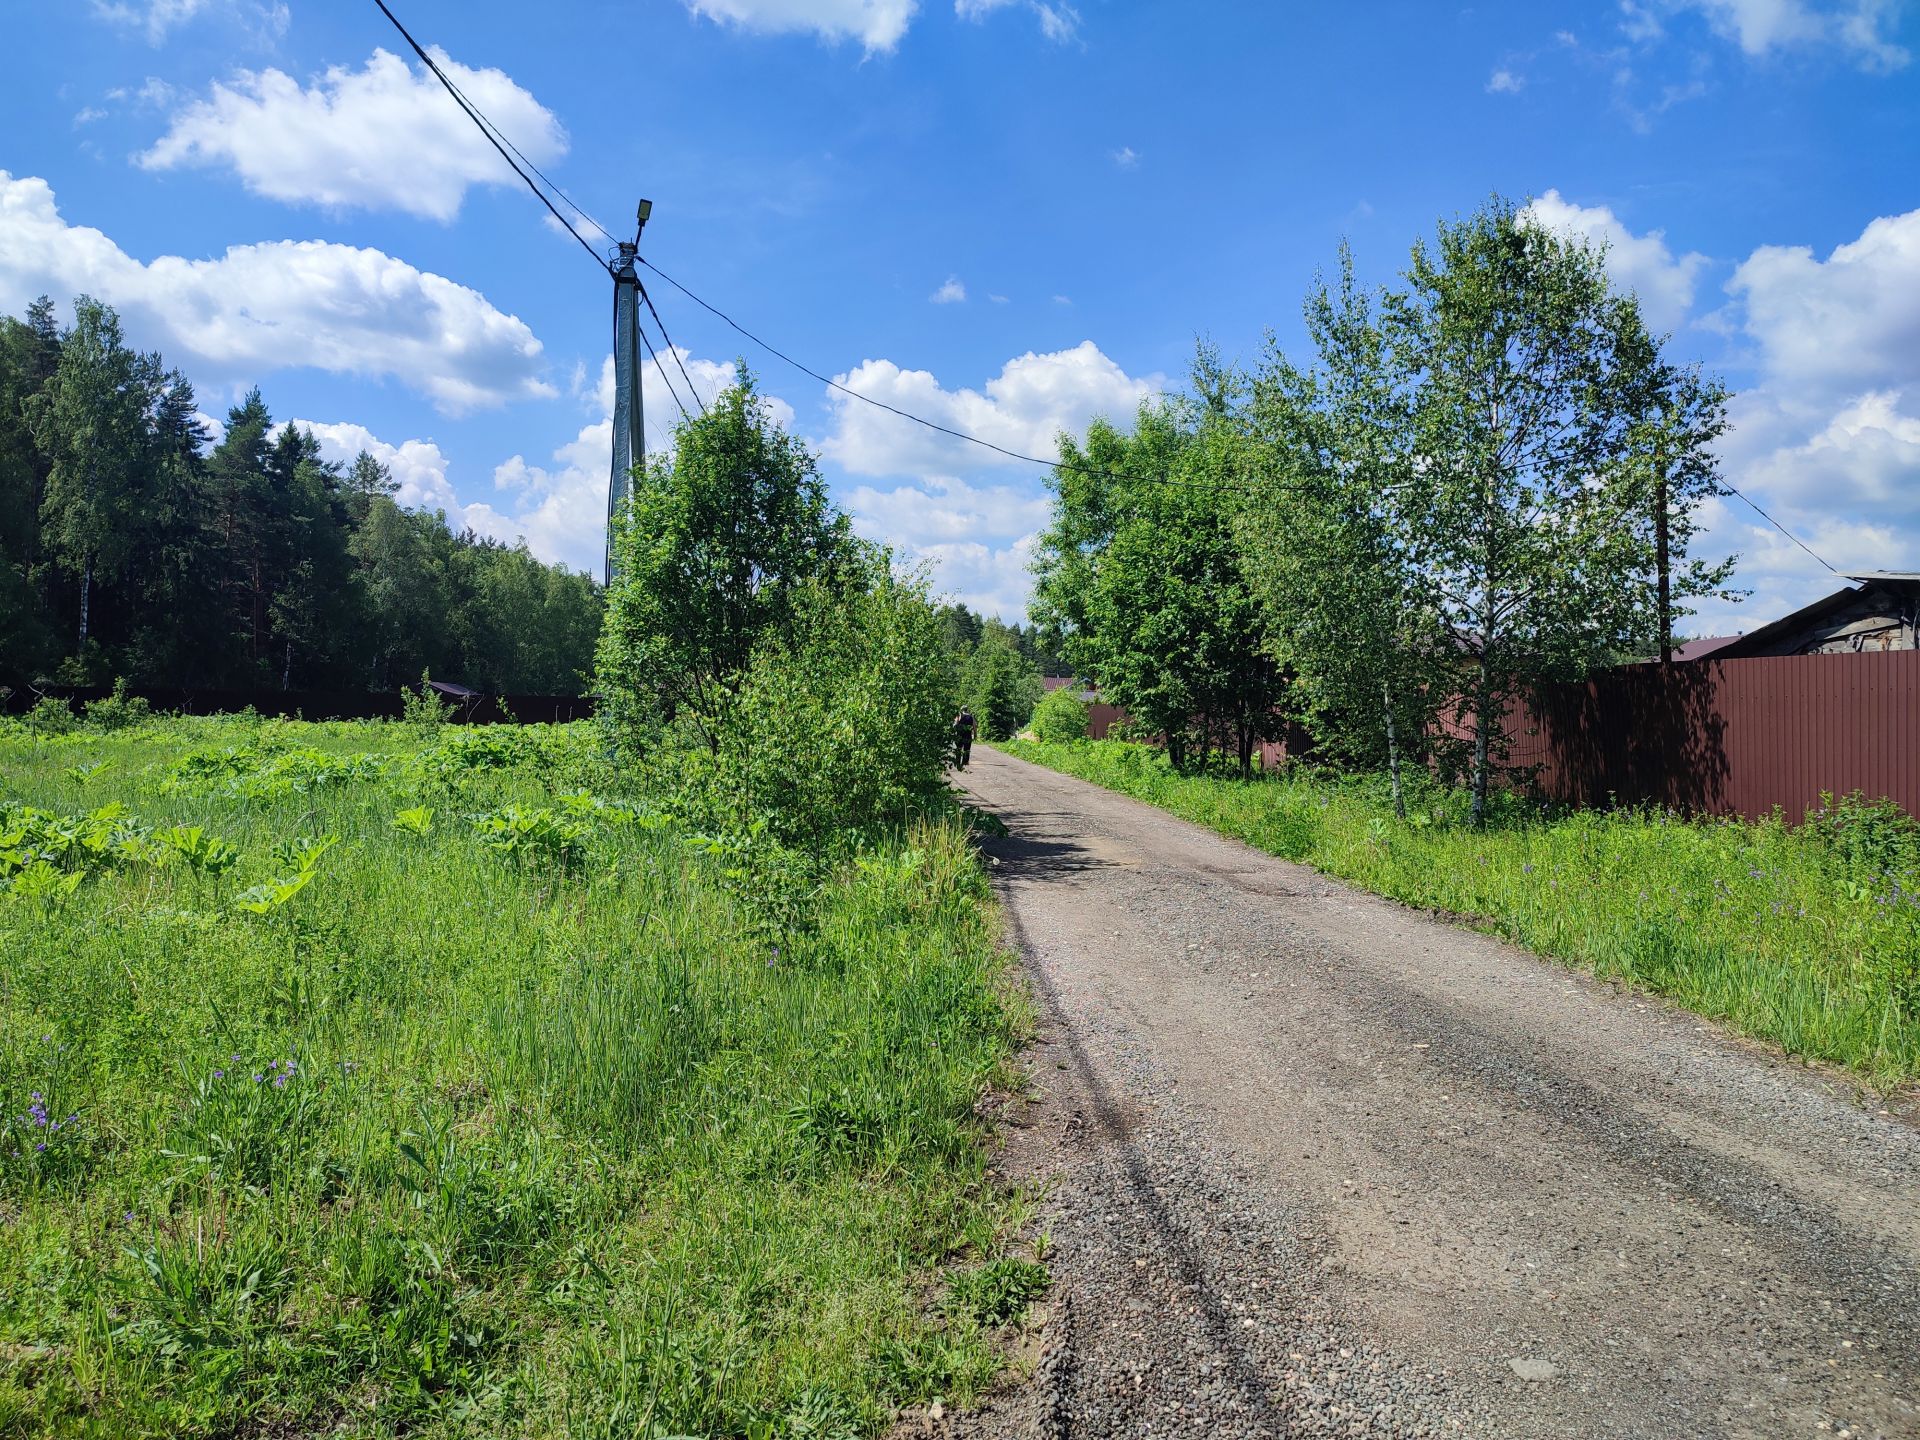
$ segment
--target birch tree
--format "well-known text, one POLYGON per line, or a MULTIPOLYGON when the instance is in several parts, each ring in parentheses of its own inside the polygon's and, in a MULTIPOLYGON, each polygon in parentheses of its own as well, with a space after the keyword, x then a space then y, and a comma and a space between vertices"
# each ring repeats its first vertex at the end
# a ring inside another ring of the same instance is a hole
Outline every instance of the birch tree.
MULTIPOLYGON (((1471 737, 1472 820, 1483 820, 1491 769, 1500 757, 1506 715, 1535 685, 1578 678, 1624 655, 1647 652, 1660 628, 1654 576, 1655 533, 1662 495, 1676 554, 1684 555, 1699 504, 1719 490, 1711 444, 1725 426, 1725 393, 1718 384, 1664 360, 1632 297, 1609 286, 1603 249, 1535 225, 1510 202, 1496 199, 1468 218, 1440 226, 1432 243, 1415 243, 1404 287, 1386 296, 1382 321, 1384 371, 1405 395, 1411 455, 1387 513, 1396 546, 1465 664, 1456 712, 1471 737)), ((1688 561, 1674 575, 1675 600, 1714 591, 1731 566, 1688 561)))

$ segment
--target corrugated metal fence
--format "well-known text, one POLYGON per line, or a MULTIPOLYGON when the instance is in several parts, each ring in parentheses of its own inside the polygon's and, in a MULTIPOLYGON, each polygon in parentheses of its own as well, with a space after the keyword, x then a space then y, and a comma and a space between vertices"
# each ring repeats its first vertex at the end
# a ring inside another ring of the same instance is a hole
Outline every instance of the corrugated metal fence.
POLYGON ((1652 803, 1697 813, 1763 816, 1778 807, 1797 820, 1824 792, 1891 798, 1912 814, 1920 814, 1920 651, 1758 658, 1620 667, 1582 685, 1557 688, 1519 724, 1510 724, 1512 764, 1538 766, 1536 784, 1544 795, 1573 804, 1652 803))
MULTIPOLYGON (((1574 805, 1656 804, 1691 813, 1764 817, 1777 806, 1796 822, 1826 792, 1891 798, 1911 814, 1920 815, 1920 652, 1868 653, 1622 666, 1581 685, 1557 687, 1508 725, 1510 765, 1531 770, 1533 784, 1543 796, 1574 805)), ((1100 739, 1126 712, 1104 702, 1090 706, 1090 733, 1100 739)), ((1261 767, 1271 769, 1305 748, 1296 741, 1262 746, 1261 767)))

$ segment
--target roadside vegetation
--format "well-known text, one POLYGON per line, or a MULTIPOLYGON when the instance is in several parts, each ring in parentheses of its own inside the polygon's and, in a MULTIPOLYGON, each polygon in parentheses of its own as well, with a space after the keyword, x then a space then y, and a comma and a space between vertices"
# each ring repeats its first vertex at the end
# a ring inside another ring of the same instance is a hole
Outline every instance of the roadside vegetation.
POLYGON ((1633 983, 1798 1055, 1842 1065, 1881 1087, 1920 1078, 1920 825, 1891 805, 1852 798, 1827 802, 1792 827, 1784 816, 1764 821, 1690 820, 1654 810, 1556 811, 1536 807, 1514 792, 1494 792, 1483 825, 1472 825, 1473 792, 1403 776, 1406 817, 1396 818, 1391 777, 1297 767, 1247 780, 1218 772, 1178 773, 1162 750, 1133 742, 1079 740, 1052 743, 1012 742, 1009 752, 1160 806, 1179 816, 1411 905, 1443 911, 1539 952, 1633 983))
POLYGON ((397 724, 155 719, 135 700, 99 701, 82 720, 52 703, 0 732, 0 1434, 161 1436, 246 1434, 854 1437, 883 1431, 901 1407, 972 1399, 1002 1366, 1004 1332, 1048 1279, 1039 1258, 1012 1250, 1024 1203, 989 1184, 979 1100, 1005 1071, 1022 1023, 986 886, 940 777, 956 677, 937 610, 827 503, 811 461, 743 387, 713 404, 637 482, 599 654, 604 724, 460 729, 423 695, 397 724))

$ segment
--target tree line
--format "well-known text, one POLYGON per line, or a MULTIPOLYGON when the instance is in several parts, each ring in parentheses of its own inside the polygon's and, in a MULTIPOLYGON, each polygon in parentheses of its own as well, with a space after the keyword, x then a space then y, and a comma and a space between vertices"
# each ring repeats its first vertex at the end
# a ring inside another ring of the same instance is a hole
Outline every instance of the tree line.
POLYGON ((402 508, 389 469, 363 451, 349 467, 325 461, 311 432, 275 424, 257 388, 228 411, 224 436, 214 445, 188 380, 159 355, 130 349, 112 308, 82 295, 64 331, 44 296, 21 317, 0 316, 0 616, 0 678, 19 684, 99 685, 119 676, 138 686, 243 690, 394 689, 417 681, 424 670, 490 693, 577 693, 590 673, 603 600, 591 577, 539 562, 524 548, 449 529, 444 513, 402 508))
POLYGON ((1201 346, 1187 393, 1143 404, 1130 434, 1103 420, 1061 443, 1052 522, 1037 551, 1035 619, 1069 664, 1165 742, 1175 765, 1204 764, 1224 751, 1245 771, 1258 744, 1299 723, 1327 759, 1401 776, 1407 764, 1431 765, 1470 784, 1476 821, 1504 755, 1505 718, 1538 687, 1658 653, 1689 599, 1726 592, 1732 561, 1690 557, 1702 503, 1722 491, 1712 446, 1726 426, 1727 393, 1718 382, 1667 358, 1632 296, 1611 287, 1603 248, 1532 224, 1523 208, 1500 197, 1413 245, 1408 266, 1394 285, 1362 288, 1347 250, 1305 299, 1307 353, 1289 356, 1272 337, 1254 366, 1230 366, 1201 346))

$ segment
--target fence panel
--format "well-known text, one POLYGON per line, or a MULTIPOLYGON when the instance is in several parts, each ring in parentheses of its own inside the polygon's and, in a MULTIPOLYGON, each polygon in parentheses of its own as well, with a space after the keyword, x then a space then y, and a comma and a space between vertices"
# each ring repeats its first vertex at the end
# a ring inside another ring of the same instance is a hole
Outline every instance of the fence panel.
POLYGON ((1758 658, 1620 667, 1582 685, 1558 687, 1508 723, 1512 763, 1537 766, 1535 784, 1548 797, 1575 804, 1652 803, 1700 813, 1761 816, 1778 807, 1796 819, 1825 792, 1890 798, 1912 813, 1920 813, 1920 651, 1758 658))

